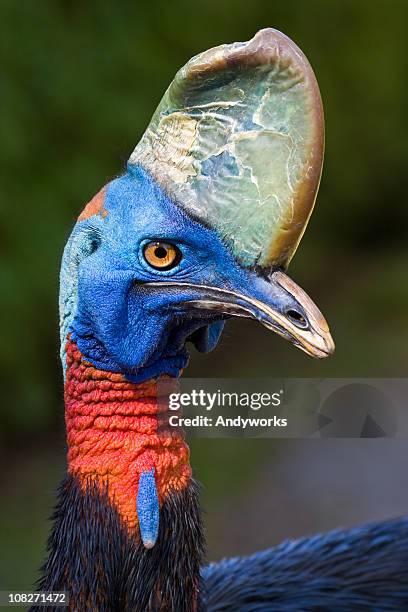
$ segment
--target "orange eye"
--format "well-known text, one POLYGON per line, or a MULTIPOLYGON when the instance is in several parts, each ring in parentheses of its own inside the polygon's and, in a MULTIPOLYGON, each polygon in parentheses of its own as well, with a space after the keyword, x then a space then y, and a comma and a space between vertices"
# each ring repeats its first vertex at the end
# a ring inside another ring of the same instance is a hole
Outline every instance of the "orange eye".
POLYGON ((151 242, 146 245, 143 252, 145 259, 149 265, 158 270, 167 270, 176 266, 179 262, 181 258, 181 253, 179 249, 172 244, 163 242, 151 242))

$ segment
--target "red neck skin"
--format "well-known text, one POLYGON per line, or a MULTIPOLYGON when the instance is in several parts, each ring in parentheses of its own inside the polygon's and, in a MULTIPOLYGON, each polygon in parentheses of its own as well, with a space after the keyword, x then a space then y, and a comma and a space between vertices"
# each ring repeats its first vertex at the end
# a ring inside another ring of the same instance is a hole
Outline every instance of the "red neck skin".
POLYGON ((84 489, 91 482, 96 482, 99 486, 108 488, 108 495, 129 531, 136 531, 138 523, 136 504, 140 474, 154 468, 158 496, 160 505, 171 491, 181 491, 191 482, 191 469, 189 463, 189 450, 181 434, 172 432, 167 435, 158 432, 157 384, 154 380, 137 384, 126 381, 122 374, 99 370, 86 361, 75 344, 68 339, 67 346, 67 367, 65 389, 65 414, 68 448, 68 473, 75 475, 84 489))

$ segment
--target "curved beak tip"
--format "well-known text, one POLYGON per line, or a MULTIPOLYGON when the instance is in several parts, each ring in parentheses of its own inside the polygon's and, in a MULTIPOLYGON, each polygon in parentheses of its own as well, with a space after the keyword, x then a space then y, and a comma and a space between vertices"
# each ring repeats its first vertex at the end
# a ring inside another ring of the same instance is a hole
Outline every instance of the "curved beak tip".
POLYGON ((311 299, 294 281, 281 271, 276 271, 272 276, 272 280, 293 299, 295 300, 295 308, 299 307, 300 311, 308 322, 308 326, 303 329, 297 329, 290 320, 285 321, 285 327, 289 334, 292 340, 298 347, 309 355, 321 359, 326 358, 333 354, 335 349, 335 345, 326 320, 319 309, 311 299))
POLYGON ((326 338, 327 346, 327 352, 328 356, 333 354, 335 351, 335 344, 333 339, 330 333, 329 332, 327 339, 326 338))
POLYGON ((322 339, 324 341, 322 342, 323 346, 315 347, 316 348, 315 352, 311 352, 310 354, 315 357, 321 359, 327 358, 333 354, 335 350, 335 345, 331 335, 328 331, 322 339))

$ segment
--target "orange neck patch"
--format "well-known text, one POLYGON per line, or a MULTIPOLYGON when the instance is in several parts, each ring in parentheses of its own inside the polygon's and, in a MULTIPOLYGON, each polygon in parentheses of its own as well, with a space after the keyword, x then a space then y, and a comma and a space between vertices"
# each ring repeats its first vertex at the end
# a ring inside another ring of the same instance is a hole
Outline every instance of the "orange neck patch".
POLYGON ((127 527, 132 530, 138 525, 136 506, 139 480, 142 473, 154 469, 158 497, 160 505, 171 490, 180 490, 186 487, 191 478, 191 468, 189 462, 189 449, 180 433, 158 431, 158 418, 157 385, 154 380, 136 384, 126 381, 122 374, 99 370, 85 361, 76 344, 67 340, 67 367, 65 389, 65 414, 68 448, 68 472, 76 475, 83 487, 93 481, 108 488, 108 494, 127 527))

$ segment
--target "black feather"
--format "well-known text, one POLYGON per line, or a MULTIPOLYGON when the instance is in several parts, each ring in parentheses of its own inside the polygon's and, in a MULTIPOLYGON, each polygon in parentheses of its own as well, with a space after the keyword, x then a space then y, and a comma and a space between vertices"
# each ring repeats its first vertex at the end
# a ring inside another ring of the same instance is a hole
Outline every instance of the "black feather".
POLYGON ((364 526, 348 530, 340 530, 295 541, 288 541, 275 548, 246 557, 227 559, 204 568, 203 575, 206 585, 208 612, 232 611, 253 612, 259 611, 270 612, 383 612, 387 611, 408 612, 408 519, 398 519, 364 526))
MULTIPOLYGON (((69 598, 69 609, 82 612, 93 610, 100 612, 131 611, 137 612, 156 611, 186 612, 202 610, 200 569, 204 553, 204 539, 198 501, 198 486, 193 482, 181 492, 172 492, 165 500, 160 511, 160 525, 157 543, 151 550, 145 549, 137 534, 129 534, 125 528, 114 505, 110 502, 106 490, 91 482, 84 493, 75 477, 69 474, 61 485, 56 509, 53 516, 54 523, 48 544, 49 556, 43 568, 43 577, 38 584, 38 591, 67 591, 69 598)), ((33 606, 31 610, 49 612, 51 607, 33 606)))
MULTIPOLYGON (((247 557, 227 559, 203 568, 201 582, 199 569, 204 556, 204 538, 198 503, 198 487, 194 482, 183 491, 170 494, 161 508, 158 541, 152 550, 143 547, 137 534, 129 534, 104 490, 91 483, 84 494, 74 476, 68 476, 60 488, 59 499, 54 515, 54 526, 48 543, 49 557, 43 568, 44 576, 37 587, 43 591, 68 591, 71 610, 104 612, 149 611, 190 612, 255 611, 274 612, 408 612, 408 519, 400 519, 286 542, 275 548, 247 557)), ((50 611, 51 607, 33 606, 32 611, 50 611)))

